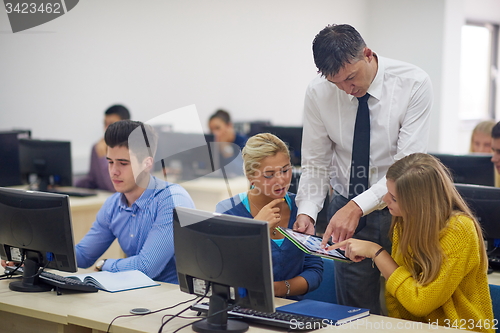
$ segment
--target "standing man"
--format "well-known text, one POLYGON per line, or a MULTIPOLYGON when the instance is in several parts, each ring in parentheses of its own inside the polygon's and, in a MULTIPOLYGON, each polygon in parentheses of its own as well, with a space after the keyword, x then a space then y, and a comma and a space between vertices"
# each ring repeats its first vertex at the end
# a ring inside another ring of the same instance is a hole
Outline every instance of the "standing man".
POLYGON ((151 175, 157 143, 157 137, 151 127, 138 121, 122 120, 109 125, 105 133, 105 137, 109 175, 117 193, 109 197, 97 214, 96 220, 90 230, 76 246, 76 256, 78 267, 89 268, 105 252, 116 238, 127 257, 101 260, 95 264, 95 270, 116 272, 130 270, 140 270, 155 281, 178 283, 175 261, 173 235, 173 209, 178 206, 194 208, 194 203, 186 190, 179 185, 166 182, 151 175))
MULTIPOLYGON (((421 69, 413 65, 379 56, 368 47, 358 32, 351 25, 329 25, 317 34, 313 42, 314 60, 320 74, 309 85, 306 92, 304 112, 304 127, 302 149, 302 171, 297 198, 298 214, 294 229, 313 234, 315 220, 331 185, 334 194, 328 208, 329 223, 323 238, 323 245, 331 238, 336 243, 352 237, 376 242, 390 252, 391 246, 388 236, 391 222, 391 216, 382 200, 387 191, 385 175, 390 165, 410 153, 426 152, 429 132, 429 116, 432 103, 432 86, 429 76, 421 69)), ((380 314, 380 272, 369 260, 348 264, 335 262, 336 290, 339 304, 369 308, 372 313, 380 314)))

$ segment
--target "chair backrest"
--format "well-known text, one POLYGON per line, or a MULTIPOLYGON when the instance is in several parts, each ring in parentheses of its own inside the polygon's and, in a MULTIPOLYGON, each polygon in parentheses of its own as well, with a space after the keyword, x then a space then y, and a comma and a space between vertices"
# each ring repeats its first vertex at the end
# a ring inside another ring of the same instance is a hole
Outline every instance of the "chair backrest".
MULTIPOLYGON (((493 312, 494 318, 500 321, 500 286, 491 284, 489 284, 490 294, 492 301, 493 312)), ((500 330, 497 329, 497 332, 500 332, 500 330)))
POLYGON ((320 285, 317 289, 306 294, 304 296, 305 299, 311 299, 320 301, 333 303, 337 303, 335 287, 334 265, 334 261, 330 259, 323 259, 323 277, 322 281, 320 285))

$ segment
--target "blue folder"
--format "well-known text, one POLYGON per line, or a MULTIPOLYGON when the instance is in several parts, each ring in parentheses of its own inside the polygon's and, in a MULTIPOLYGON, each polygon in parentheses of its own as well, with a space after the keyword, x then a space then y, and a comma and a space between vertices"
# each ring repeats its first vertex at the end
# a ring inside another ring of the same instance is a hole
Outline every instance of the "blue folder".
POLYGON ((319 318, 326 319, 324 322, 331 325, 340 325, 358 319, 369 316, 369 309, 347 306, 331 303, 313 300, 311 299, 305 299, 300 301, 289 304, 276 308, 277 311, 285 312, 319 318))

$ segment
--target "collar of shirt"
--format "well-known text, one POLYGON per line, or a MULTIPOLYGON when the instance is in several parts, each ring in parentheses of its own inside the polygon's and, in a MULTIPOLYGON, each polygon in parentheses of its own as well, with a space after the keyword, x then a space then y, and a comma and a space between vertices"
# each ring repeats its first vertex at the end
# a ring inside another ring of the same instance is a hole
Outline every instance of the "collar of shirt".
POLYGON ((146 189, 142 194, 130 207, 127 205, 127 201, 125 196, 122 192, 119 203, 119 208, 122 210, 127 210, 131 211, 135 214, 139 210, 144 209, 144 207, 148 205, 150 200, 154 197, 155 194, 168 186, 168 183, 157 178, 151 175, 150 174, 150 179, 148 185, 146 189))

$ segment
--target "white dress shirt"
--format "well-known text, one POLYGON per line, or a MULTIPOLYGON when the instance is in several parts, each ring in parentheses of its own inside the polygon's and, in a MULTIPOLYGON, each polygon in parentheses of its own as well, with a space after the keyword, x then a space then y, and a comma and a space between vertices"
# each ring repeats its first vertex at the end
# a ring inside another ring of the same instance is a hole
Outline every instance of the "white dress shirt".
MULTIPOLYGON (((353 199, 366 215, 375 210, 385 208, 385 203, 381 200, 387 191, 385 175, 388 169, 396 160, 415 152, 426 152, 429 132, 429 117, 432 104, 432 86, 429 76, 422 70, 414 65, 378 56, 378 71, 368 90, 370 97, 368 101, 370 112, 370 152, 369 189, 353 199)), ((302 149, 302 171, 297 198, 298 214, 305 214, 315 219, 323 204, 329 185, 339 194, 348 197, 353 137, 358 101, 355 97, 346 93, 319 75, 308 86, 305 98, 302 149)))

